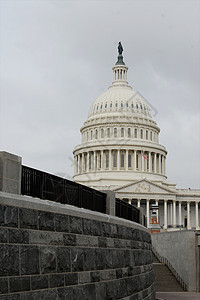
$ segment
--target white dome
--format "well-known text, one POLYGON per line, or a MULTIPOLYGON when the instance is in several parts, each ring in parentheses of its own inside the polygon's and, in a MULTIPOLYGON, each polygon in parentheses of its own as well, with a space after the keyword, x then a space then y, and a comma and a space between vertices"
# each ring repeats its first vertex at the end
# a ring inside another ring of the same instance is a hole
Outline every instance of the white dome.
POLYGON ((108 114, 112 114, 116 112, 121 114, 124 113, 130 115, 141 115, 144 117, 151 117, 150 110, 149 106, 145 100, 139 93, 134 91, 130 86, 123 84, 125 85, 112 85, 108 90, 98 97, 92 105, 89 111, 88 118, 95 116, 99 115, 97 116, 108 114))

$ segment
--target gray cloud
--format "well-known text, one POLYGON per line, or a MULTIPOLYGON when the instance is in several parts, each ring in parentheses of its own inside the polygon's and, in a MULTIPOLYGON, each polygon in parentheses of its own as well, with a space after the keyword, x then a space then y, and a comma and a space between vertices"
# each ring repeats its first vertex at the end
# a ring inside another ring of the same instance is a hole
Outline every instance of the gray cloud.
POLYGON ((200 1, 62 1, 7 1, 1 0, 0 46, 1 56, 0 116, 1 120, 0 149, 22 155, 24 164, 53 173, 62 173, 69 177, 73 175, 72 156, 73 147, 81 142, 80 128, 86 119, 91 104, 112 82, 112 67, 116 61, 118 40, 122 41, 124 48, 124 60, 129 67, 128 80, 135 90, 140 92, 158 111, 156 121, 161 129, 160 140, 169 152, 167 160, 168 181, 176 181, 180 187, 198 187, 200 180, 200 130, 200 90, 199 86, 200 78, 200 1))

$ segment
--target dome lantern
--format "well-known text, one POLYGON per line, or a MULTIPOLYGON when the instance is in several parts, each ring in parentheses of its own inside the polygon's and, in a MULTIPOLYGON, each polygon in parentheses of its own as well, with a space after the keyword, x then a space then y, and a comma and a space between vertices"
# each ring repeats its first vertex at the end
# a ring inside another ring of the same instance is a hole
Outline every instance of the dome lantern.
POLYGON ((121 42, 119 42, 118 49, 118 53, 119 53, 117 62, 116 63, 114 67, 112 68, 113 72, 113 85, 119 85, 123 84, 127 85, 128 84, 127 79, 127 72, 128 68, 125 64, 123 60, 122 51, 123 53, 123 48, 121 42))

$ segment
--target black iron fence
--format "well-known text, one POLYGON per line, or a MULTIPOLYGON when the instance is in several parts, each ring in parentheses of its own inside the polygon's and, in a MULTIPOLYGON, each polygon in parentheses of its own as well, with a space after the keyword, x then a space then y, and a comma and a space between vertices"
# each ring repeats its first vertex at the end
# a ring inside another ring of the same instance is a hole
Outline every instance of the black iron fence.
POLYGON ((21 194, 36 197, 41 199, 45 199, 65 204, 67 204, 104 213, 106 213, 106 194, 101 192, 60 177, 37 170, 26 166, 22 166, 22 171, 21 194))
POLYGON ((124 201, 117 198, 115 203, 116 207, 116 216, 130 220, 135 222, 140 223, 140 211, 134 206, 124 201))
MULTIPOLYGON (((22 173, 21 190, 21 194, 48 200, 61 203, 63 204, 67 204, 104 213, 106 213, 106 194, 88 187, 60 177, 41 171, 22 165, 22 173)), ((116 216, 122 218, 130 220, 135 222, 140 223, 140 212, 137 208, 130 204, 126 202, 116 198, 115 200, 116 210, 116 216)))

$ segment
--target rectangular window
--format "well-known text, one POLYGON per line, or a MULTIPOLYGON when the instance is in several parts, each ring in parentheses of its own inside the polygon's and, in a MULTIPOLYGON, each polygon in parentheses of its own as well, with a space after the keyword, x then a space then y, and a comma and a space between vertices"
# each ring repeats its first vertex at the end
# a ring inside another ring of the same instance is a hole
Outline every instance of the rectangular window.
POLYGON ((146 140, 148 140, 148 131, 146 129, 146 140))
POLYGON ((129 139, 131 136, 131 130, 132 129, 128 128, 128 135, 129 139))
POLYGON ((121 128, 121 137, 124 137, 124 128, 121 128))
POLYGON ((115 150, 113 153, 113 168, 116 168, 117 166, 117 153, 115 150))
POLYGON ((106 153, 106 168, 109 168, 109 155, 110 154, 106 153))
POLYGON ((137 138, 137 128, 135 128, 134 131, 134 137, 137 138))
POLYGON ((124 168, 124 155, 125 154, 121 153, 121 168, 124 168))
POLYGON ((129 152, 128 157, 128 168, 131 168, 132 167, 131 162, 131 154, 129 152))

